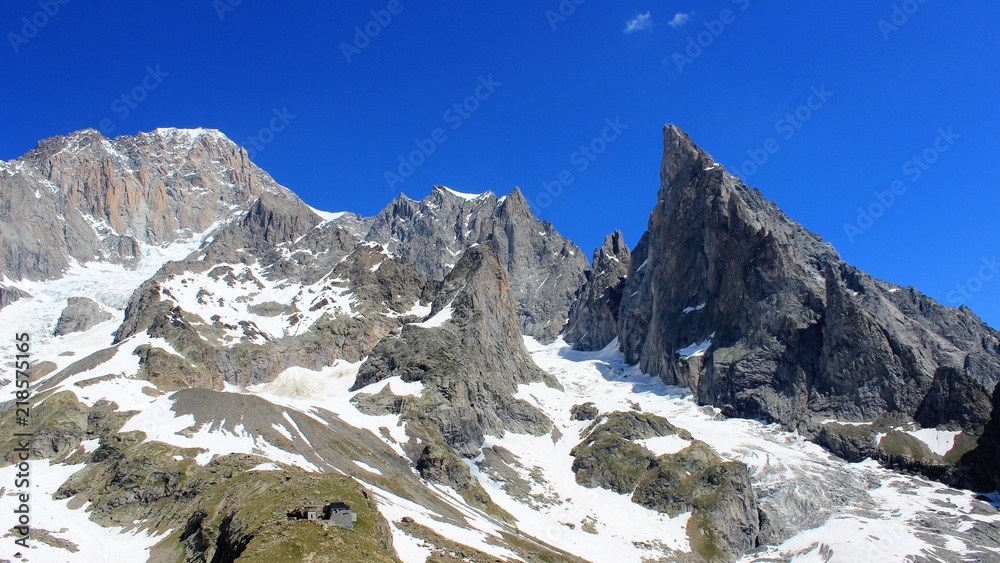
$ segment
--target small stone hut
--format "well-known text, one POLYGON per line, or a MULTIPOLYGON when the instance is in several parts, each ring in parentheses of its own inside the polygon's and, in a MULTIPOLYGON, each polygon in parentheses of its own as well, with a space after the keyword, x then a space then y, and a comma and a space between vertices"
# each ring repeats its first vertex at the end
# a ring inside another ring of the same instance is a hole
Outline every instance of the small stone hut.
POLYGON ((351 510, 350 506, 341 502, 333 502, 326 506, 323 513, 324 519, 329 521, 333 525, 344 527, 353 528, 354 524, 357 520, 357 513, 351 510))
POLYGON ((352 510, 348 504, 341 502, 332 502, 325 505, 305 505, 293 510, 287 514, 288 520, 305 520, 314 521, 326 525, 331 525, 349 528, 353 528, 354 524, 357 520, 357 514, 352 510))

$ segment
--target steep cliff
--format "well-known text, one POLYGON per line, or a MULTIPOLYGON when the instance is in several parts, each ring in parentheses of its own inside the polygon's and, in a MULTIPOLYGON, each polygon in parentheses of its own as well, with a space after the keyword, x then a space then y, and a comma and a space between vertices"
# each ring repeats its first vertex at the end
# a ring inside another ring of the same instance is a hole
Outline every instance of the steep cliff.
POLYGON ((149 133, 107 139, 93 129, 41 140, 36 148, 17 159, 0 164, 0 273, 12 279, 44 280, 59 277, 74 259, 80 263, 95 260, 134 266, 141 257, 141 244, 161 245, 207 229, 241 211, 263 194, 286 196, 292 194, 251 162, 246 152, 215 129, 158 129, 149 133))
MULTIPOLYGON (((420 202, 402 195, 371 220, 371 225, 363 239, 383 245, 391 253, 411 261, 423 275, 431 279, 441 280, 455 266, 457 259, 471 245, 492 242, 510 285, 516 308, 521 332, 544 341, 551 341, 559 334, 568 318, 568 312, 584 279, 587 263, 579 248, 557 232, 553 226, 536 218, 520 190, 516 188, 506 196, 498 198, 491 192, 475 195, 458 193, 442 186, 435 186, 430 195, 420 202)), ((350 215, 337 220, 357 229, 358 220, 350 215)))
POLYGON ((609 344, 617 335, 617 327, 619 311, 624 286, 631 268, 631 255, 619 230, 606 237, 602 247, 594 251, 592 268, 586 272, 586 282, 580 295, 571 308, 564 339, 573 344, 576 350, 599 350, 609 344))
POLYGON ((435 295, 433 309, 423 322, 404 325, 398 338, 387 338, 380 342, 360 369, 353 388, 358 389, 392 376, 400 376, 405 381, 423 382, 423 393, 420 400, 403 408, 404 417, 411 416, 438 429, 445 442, 463 455, 477 456, 486 434, 501 436, 508 430, 523 433, 541 434, 550 430, 552 424, 544 415, 523 401, 514 398, 519 384, 541 381, 556 385, 555 381, 531 362, 519 333, 511 290, 496 252, 490 244, 475 246, 466 251, 435 295))
POLYGON ((953 309, 942 306, 913 289, 882 282, 844 263, 830 245, 785 216, 775 205, 731 175, 674 126, 665 127, 659 200, 649 219, 648 232, 635 250, 619 313, 620 346, 627 359, 668 382, 691 387, 702 402, 719 406, 726 415, 760 418, 815 433, 824 417, 861 422, 889 412, 931 427, 961 428, 978 435, 988 420, 988 396, 1000 378, 1000 336, 965 308, 953 309))

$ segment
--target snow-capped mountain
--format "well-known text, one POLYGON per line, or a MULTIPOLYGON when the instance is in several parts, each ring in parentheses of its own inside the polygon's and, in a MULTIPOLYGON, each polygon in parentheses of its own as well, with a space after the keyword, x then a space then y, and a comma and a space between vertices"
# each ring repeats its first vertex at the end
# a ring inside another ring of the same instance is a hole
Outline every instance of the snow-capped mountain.
MULTIPOLYGON (((727 173, 677 128, 666 127, 661 194, 646 235, 631 250, 615 232, 588 263, 579 248, 533 216, 522 195, 466 194, 437 185, 421 202, 401 196, 374 217, 314 210, 250 162, 245 151, 216 131, 167 129, 109 140, 90 130, 48 139, 20 159, 0 163, 0 321, 9 332, 30 335, 30 415, 24 417, 11 399, 0 414, 4 446, 2 513, 9 514, 30 494, 30 532, 18 558, 39 561, 807 561, 1000 560, 1000 474, 999 336, 966 309, 947 309, 909 288, 898 288, 851 268, 828 246, 727 173), (358 516, 351 531, 291 517, 305 506, 345 501, 358 516), (28 458, 31 484, 16 484, 20 451, 28 458)), ((0 382, 9 398, 23 388, 12 374, 0 382)), ((0 353, 13 358, 16 341, 0 342, 0 353)))
POLYGON ((92 129, 42 140, 36 148, 16 160, 0 163, 4 206, 0 221, 0 234, 4 241, 0 273, 11 279, 45 280, 59 278, 70 266, 72 261, 136 264, 143 244, 162 245, 210 230, 215 224, 238 213, 263 194, 295 197, 249 161, 245 151, 215 130, 158 129, 151 133, 107 139, 92 129))

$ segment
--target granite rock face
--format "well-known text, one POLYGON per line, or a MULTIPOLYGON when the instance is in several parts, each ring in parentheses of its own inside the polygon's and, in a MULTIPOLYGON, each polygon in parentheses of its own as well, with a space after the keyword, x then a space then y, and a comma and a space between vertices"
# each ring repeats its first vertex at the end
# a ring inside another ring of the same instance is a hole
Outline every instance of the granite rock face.
POLYGON ((231 222, 214 232, 211 243, 205 248, 204 260, 211 263, 241 262, 241 254, 266 264, 276 263, 281 255, 277 246, 296 240, 310 231, 321 222, 321 218, 295 196, 282 197, 275 195, 267 194, 251 203, 249 210, 238 220, 231 222))
POLYGON ((1000 492, 1000 385, 993 393, 992 404, 992 417, 983 434, 978 441, 977 447, 962 457, 957 464, 958 468, 954 481, 960 485, 976 490, 986 492, 1000 492))
POLYGON ((28 293, 15 287, 7 287, 1 284, 0 285, 0 309, 20 299, 30 297, 28 293))
POLYGON ((823 418, 860 421, 894 413, 929 427, 944 426, 979 434, 988 420, 989 405, 981 404, 1000 379, 1000 335, 965 308, 949 309, 914 290, 882 282, 844 263, 830 245, 785 216, 777 207, 730 174, 674 126, 665 127, 660 200, 650 216, 648 230, 635 249, 620 308, 618 332, 625 358, 670 383, 692 387, 701 402, 716 405, 727 415, 777 421, 815 435, 823 418))
POLYGON ((141 257, 140 243, 159 245, 210 229, 214 224, 241 211, 264 193, 291 195, 264 172, 250 162, 246 151, 217 131, 204 129, 158 129, 149 133, 108 139, 90 129, 42 140, 37 147, 16 160, 0 162, 0 273, 14 280, 40 280, 58 278, 69 266, 71 258, 81 262, 96 260, 134 266, 141 257))
POLYGON ((66 306, 58 320, 54 331, 55 335, 60 336, 76 332, 86 331, 100 323, 112 319, 112 315, 101 308, 99 304, 89 298, 76 296, 69 298, 66 306))
POLYGON ((444 442, 464 456, 477 456, 486 434, 501 436, 507 431, 540 435, 551 430, 551 420, 524 401, 514 398, 518 384, 542 381, 554 386, 555 380, 536 366, 529 357, 520 335, 511 290, 496 251, 490 244, 473 246, 463 254, 434 297, 432 310, 424 322, 404 325, 398 338, 383 338, 360 369, 352 389, 358 389, 392 376, 400 376, 405 381, 420 381, 424 386, 421 399, 402 408, 404 419, 410 417, 439 433, 444 442))
MULTIPOLYGON (((515 188, 508 196, 497 198, 492 192, 476 195, 461 194, 436 185, 430 195, 420 202, 401 195, 370 221, 370 226, 363 239, 384 246, 391 254, 408 259, 426 278, 440 280, 452 269, 463 252, 472 245, 492 242, 507 277, 515 303, 521 332, 549 343, 561 332, 568 318, 568 312, 583 282, 588 263, 579 248, 557 232, 551 224, 536 219, 520 190, 515 188)), ((336 221, 357 232, 368 223, 346 215, 336 221)))
POLYGON ((410 440, 404 447, 416 470, 426 479, 451 486, 471 504, 509 520, 510 516, 496 507, 462 458, 475 458, 480 454, 486 435, 503 436, 507 431, 543 435, 552 429, 552 421, 537 408, 514 396, 520 383, 543 382, 557 388, 556 380, 534 364, 527 352, 519 330, 513 296, 496 249, 489 243, 469 248, 444 280, 432 292, 433 308, 422 322, 404 324, 398 336, 383 338, 375 347, 359 370, 352 389, 357 390, 390 377, 399 376, 405 382, 421 382, 423 387, 419 397, 405 397, 397 404, 391 396, 358 394, 355 403, 360 408, 376 408, 387 404, 400 413, 410 440))
POLYGON ((618 230, 606 237, 601 248, 595 250, 591 269, 586 272, 586 282, 579 297, 570 309, 569 320, 564 336, 577 350, 601 350, 617 336, 618 315, 624 286, 631 267, 631 254, 623 239, 623 235, 618 230))

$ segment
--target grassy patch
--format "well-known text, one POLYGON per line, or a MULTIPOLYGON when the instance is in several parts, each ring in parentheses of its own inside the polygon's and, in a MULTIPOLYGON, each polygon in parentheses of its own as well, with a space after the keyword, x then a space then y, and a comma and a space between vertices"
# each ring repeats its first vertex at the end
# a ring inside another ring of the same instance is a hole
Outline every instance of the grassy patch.
POLYGON ((851 424, 844 424, 833 422, 822 425, 828 433, 855 440, 867 438, 873 438, 877 431, 874 425, 870 424, 857 425, 851 424))
POLYGON ((689 519, 687 525, 687 533, 692 550, 700 556, 706 561, 723 561, 727 559, 726 555, 718 545, 717 533, 711 518, 705 514, 700 512, 695 512, 689 519))
POLYGON ((896 430, 889 430, 882 438, 878 445, 878 451, 884 455, 904 458, 919 462, 926 462, 933 461, 938 457, 929 450, 928 446, 918 439, 906 433, 896 430))
POLYGON ((949 464, 955 464, 967 453, 978 447, 978 436, 969 435, 963 432, 955 436, 953 447, 944 455, 944 461, 949 464))
POLYGON ((199 526, 202 532, 214 532, 221 545, 231 545, 246 541, 245 549, 240 556, 240 561, 267 563, 279 561, 370 561, 374 563, 396 561, 391 550, 387 524, 360 485, 350 477, 333 474, 315 474, 292 468, 281 471, 242 473, 208 492, 197 506, 205 516, 199 526), (287 521, 286 513, 306 504, 324 504, 333 501, 346 502, 359 515, 353 529, 334 527, 307 521, 287 521))

